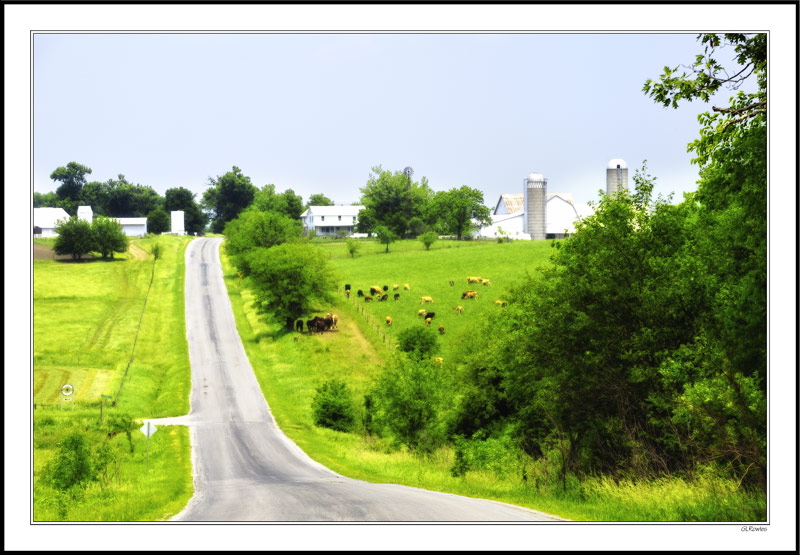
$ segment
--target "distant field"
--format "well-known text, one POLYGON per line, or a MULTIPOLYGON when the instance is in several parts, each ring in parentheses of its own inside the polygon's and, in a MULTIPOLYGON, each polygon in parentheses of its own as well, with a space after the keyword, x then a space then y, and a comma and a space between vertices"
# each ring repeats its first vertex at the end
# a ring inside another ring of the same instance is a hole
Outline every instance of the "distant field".
MULTIPOLYGON (((312 242, 327 252, 330 258, 349 258, 345 240, 322 238, 315 238, 312 242)), ((480 240, 464 240, 459 242, 449 239, 439 239, 430 246, 430 251, 436 251, 455 248, 466 248, 496 244, 496 241, 480 240)), ((381 244, 374 238, 356 239, 359 245, 359 249, 356 256, 365 256, 385 254, 386 245, 381 244)), ((400 240, 389 245, 389 254, 393 253, 415 251, 425 251, 424 245, 418 240, 400 240)))
MULTIPOLYGON (((468 340, 477 322, 481 322, 489 312, 503 310, 493 302, 508 299, 510 286, 528 274, 535 275, 540 267, 548 265, 553 241, 516 241, 509 243, 462 241, 437 241, 441 248, 429 251, 404 249, 419 241, 402 241, 395 253, 340 258, 332 256, 330 262, 338 274, 338 286, 342 297, 345 284, 350 284, 352 289, 350 301, 361 305, 374 324, 395 341, 398 333, 407 327, 424 325, 424 320, 416 314, 421 309, 436 313, 430 327, 444 326, 445 334, 441 338, 441 356, 446 359, 462 341, 468 340), (369 286, 389 285, 389 300, 382 302, 366 302, 355 294, 359 288, 368 294, 369 286), (491 286, 467 283, 467 276, 476 276, 491 280, 491 286), (478 299, 461 299, 462 293, 469 289, 478 291, 478 299), (421 303, 421 296, 431 296, 434 303, 421 303), (385 325, 385 316, 390 316, 393 321, 391 328, 385 325), (462 305, 463 311, 460 315, 452 309, 462 305), (400 293, 399 301, 392 300, 394 293, 400 293), (396 292, 391 288, 397 283, 400 288, 396 292), (403 290, 404 284, 409 284, 410 290, 403 290), (454 287, 449 285, 450 280, 454 281, 454 287)), ((334 250, 336 245, 319 248, 334 250)))

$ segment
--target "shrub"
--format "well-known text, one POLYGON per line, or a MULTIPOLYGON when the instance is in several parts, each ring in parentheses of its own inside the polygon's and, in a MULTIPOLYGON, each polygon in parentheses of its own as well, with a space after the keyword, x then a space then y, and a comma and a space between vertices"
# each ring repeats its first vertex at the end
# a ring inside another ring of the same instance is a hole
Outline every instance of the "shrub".
POLYGON ((152 245, 151 249, 151 253, 156 261, 161 255, 162 251, 162 247, 160 243, 156 242, 152 245))
POLYGON ((313 417, 315 425, 329 428, 339 431, 348 431, 352 428, 354 420, 354 413, 349 391, 346 384, 336 380, 326 382, 317 389, 312 404, 313 417))
POLYGON ((361 247, 361 244, 353 238, 347 238, 346 243, 346 248, 352 259, 361 247))
POLYGON ((377 409, 374 416, 381 428, 392 434, 396 439, 410 448, 424 452, 431 452, 446 441, 449 412, 448 408, 452 403, 451 394, 452 384, 447 375, 429 361, 410 359, 400 354, 382 372, 371 395, 377 409))
POLYGON ((399 346, 400 350, 407 353, 413 358, 419 360, 433 356, 438 350, 438 337, 433 329, 425 327, 413 327, 405 329, 399 333, 398 338, 399 346))
POLYGON ((171 222, 170 215, 162 208, 156 208, 147 215, 147 227, 148 231, 154 234, 160 234, 169 231, 171 228, 171 222))
POLYGON ((58 450, 55 456, 45 467, 42 474, 44 480, 48 482, 55 488, 61 490, 66 490, 74 486, 82 485, 94 477, 91 453, 86 437, 82 434, 77 432, 68 436, 58 444, 58 450))
POLYGON ((425 245, 426 250, 429 250, 431 245, 438 239, 438 235, 434 232, 430 231, 425 233, 424 233, 418 237, 418 240, 425 245))

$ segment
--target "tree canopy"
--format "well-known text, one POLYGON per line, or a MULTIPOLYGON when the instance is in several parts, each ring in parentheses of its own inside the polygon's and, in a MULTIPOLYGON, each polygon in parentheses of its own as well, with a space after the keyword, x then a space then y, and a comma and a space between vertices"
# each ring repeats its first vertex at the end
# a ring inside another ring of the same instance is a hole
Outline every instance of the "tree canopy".
POLYGON ((366 185, 360 189, 362 194, 361 203, 365 208, 358 213, 357 231, 364 233, 372 233, 375 227, 381 225, 388 228, 399 237, 408 237, 411 232, 410 226, 412 218, 424 216, 425 209, 429 200, 433 194, 425 177, 419 183, 411 181, 402 171, 389 172, 376 165, 372 169, 366 185))
POLYGON ((71 161, 67 165, 56 168, 50 175, 51 180, 62 182, 55 192, 60 199, 67 199, 75 201, 79 200, 82 187, 86 182, 86 175, 93 173, 90 167, 71 161))
POLYGON ((246 275, 250 273, 248 252, 258 247, 267 248, 298 239, 302 234, 302 227, 300 223, 283 214, 275 212, 263 212, 252 207, 243 212, 235 219, 227 223, 224 230, 226 252, 239 271, 246 275))
POLYGON ((483 192, 466 186, 438 192, 432 197, 430 211, 440 232, 444 234, 455 234, 460 241, 462 236, 474 228, 479 228, 491 224, 491 211, 484 203, 483 192))
POLYGON ((75 216, 73 216, 67 220, 63 220, 58 222, 54 230, 58 235, 55 241, 54 248, 55 253, 61 255, 69 254, 76 260, 80 260, 82 256, 96 250, 97 245, 93 231, 90 223, 75 216))
POLYGON ((203 232, 208 222, 208 218, 194 198, 194 194, 189 190, 182 187, 168 189, 165 193, 164 202, 164 208, 167 212, 176 211, 184 211, 184 228, 187 233, 191 234, 203 232))
POLYGON ((285 324, 287 329, 293 329, 294 321, 310 313, 317 304, 331 302, 334 280, 324 254, 311 244, 300 242, 282 244, 269 248, 259 247, 249 250, 247 256, 250 273, 246 280, 253 288, 255 292, 257 310, 285 324))
POLYGON ((306 210, 310 206, 334 206, 334 202, 325 195, 321 193, 315 193, 310 196, 305 206, 306 210))
POLYGON ((216 178, 209 178, 210 187, 203 193, 203 207, 210 211, 212 215, 212 231, 219 233, 223 232, 226 223, 234 219, 246 208, 251 204, 255 196, 257 189, 251 182, 250 178, 244 175, 238 167, 233 166, 232 170, 216 178))
POLYGON ((114 258, 114 253, 124 253, 128 250, 129 240, 126 236, 120 223, 112 219, 101 216, 94 218, 91 226, 91 230, 94 236, 96 248, 101 254, 102 258, 114 258))

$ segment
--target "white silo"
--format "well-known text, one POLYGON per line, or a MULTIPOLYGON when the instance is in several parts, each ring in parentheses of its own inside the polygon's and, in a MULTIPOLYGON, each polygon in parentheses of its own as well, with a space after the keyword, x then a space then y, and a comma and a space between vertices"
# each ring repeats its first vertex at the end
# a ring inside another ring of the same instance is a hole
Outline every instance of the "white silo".
POLYGON ((524 195, 525 227, 524 231, 530 235, 532 240, 542 239, 546 239, 546 221, 547 181, 541 173, 532 173, 524 179, 524 195))
POLYGON ((90 206, 79 206, 77 210, 77 218, 80 220, 86 221, 91 224, 93 217, 93 212, 90 206))
POLYGON ((184 221, 184 211, 171 211, 171 234, 183 235, 185 234, 184 221))
POLYGON ((626 162, 620 158, 616 158, 609 161, 607 167, 607 175, 606 194, 611 195, 622 189, 628 189, 628 168, 626 162))

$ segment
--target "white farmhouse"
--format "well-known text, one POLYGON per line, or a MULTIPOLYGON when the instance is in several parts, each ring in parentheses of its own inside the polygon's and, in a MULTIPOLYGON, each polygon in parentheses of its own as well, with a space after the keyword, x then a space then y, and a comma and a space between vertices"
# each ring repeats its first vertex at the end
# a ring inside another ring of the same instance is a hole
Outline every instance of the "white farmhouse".
POLYGON ((342 205, 340 206, 311 206, 301 214, 301 218, 304 228, 307 232, 314 230, 317 236, 334 236, 338 233, 349 235, 353 235, 357 221, 358 212, 364 209, 364 206, 358 205, 342 205))
POLYGON ((37 237, 56 237, 57 235, 54 230, 59 220, 69 220, 69 215, 63 208, 43 207, 33 209, 33 220, 34 232, 39 231, 33 234, 37 237))

